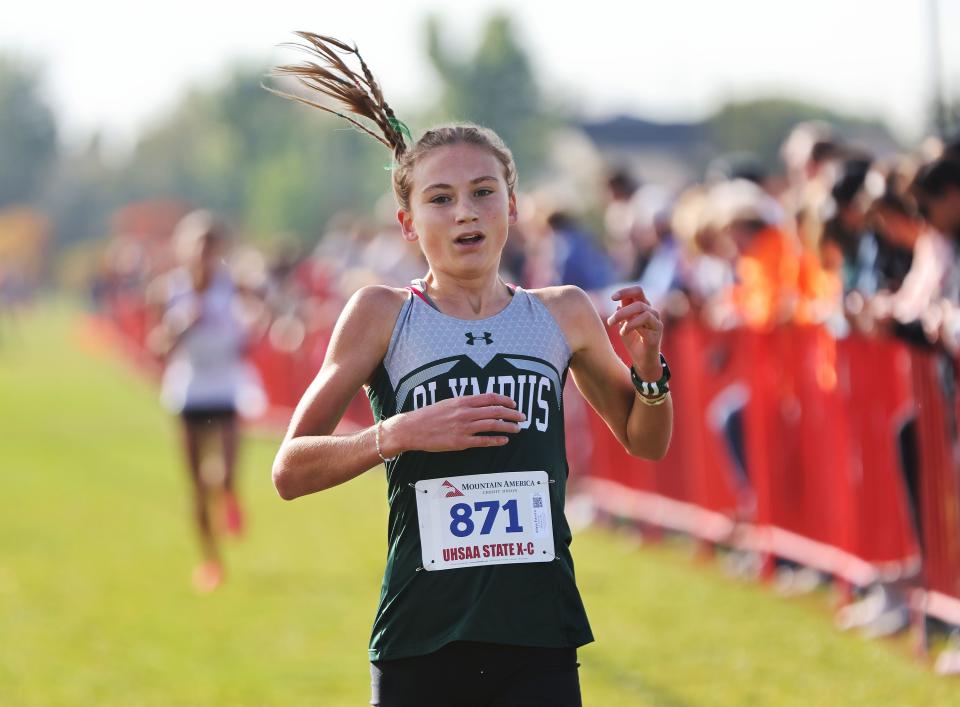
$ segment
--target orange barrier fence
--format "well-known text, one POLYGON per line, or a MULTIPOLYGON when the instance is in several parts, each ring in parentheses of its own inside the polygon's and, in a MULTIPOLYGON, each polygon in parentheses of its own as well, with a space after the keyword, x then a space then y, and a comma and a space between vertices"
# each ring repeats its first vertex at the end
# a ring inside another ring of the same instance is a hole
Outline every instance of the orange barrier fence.
MULTIPOLYGON (((796 561, 858 585, 916 576, 924 588, 916 600, 926 613, 960 625, 960 489, 954 364, 941 353, 916 349, 894 339, 852 336, 837 342, 822 327, 785 326, 769 333, 741 330, 714 332, 689 321, 675 326, 666 337, 674 378, 675 432, 669 453, 656 464, 628 457, 598 416, 591 411, 585 426, 590 433, 591 463, 580 479, 600 509, 652 525, 686 532, 697 537, 796 561)), ((572 433, 569 445, 581 444, 572 433)))

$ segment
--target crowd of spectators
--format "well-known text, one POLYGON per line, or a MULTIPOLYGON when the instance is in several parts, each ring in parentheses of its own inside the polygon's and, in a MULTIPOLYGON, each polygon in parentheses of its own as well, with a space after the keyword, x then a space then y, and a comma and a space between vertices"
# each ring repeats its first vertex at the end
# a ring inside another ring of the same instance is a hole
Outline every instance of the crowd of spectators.
MULTIPOLYGON (((915 152, 876 158, 834 135, 825 123, 798 124, 782 145, 782 171, 769 173, 752 160, 716 161, 703 179, 673 193, 624 169, 611 168, 606 184, 598 184, 593 208, 573 210, 544 190, 519 194, 520 216, 505 251, 501 269, 512 282, 530 288, 569 283, 598 294, 597 303, 604 307, 603 291, 628 281, 641 283, 653 303, 672 317, 696 316, 713 327, 767 328, 786 323, 827 323, 833 333, 888 331, 923 346, 941 346, 954 353, 960 348, 960 278, 955 260, 960 192, 957 173, 960 145, 929 139, 915 152)), ((371 282, 404 286, 426 267, 417 247, 400 239, 391 197, 385 196, 369 214, 338 213, 311 247, 287 238, 284 246, 260 251, 247 244, 233 249, 232 263, 239 284, 262 295, 279 329, 327 327, 340 306, 355 290, 371 282)), ((163 249, 120 239, 113 244, 95 289, 96 296, 125 289, 140 289, 171 264, 163 249)))
MULTIPOLYGON (((808 123, 798 125, 782 145, 783 172, 769 174, 750 160, 709 170, 706 178, 674 193, 624 170, 612 170, 593 211, 575 212, 539 191, 520 195, 520 217, 505 252, 502 270, 511 281, 529 288, 569 283, 599 294, 626 281, 640 282, 653 302, 672 317, 696 316, 713 326, 767 328, 784 323, 827 323, 833 333, 888 331, 923 346, 942 346, 954 353, 960 345, 960 319, 957 315, 960 280, 955 262, 960 186, 956 172, 959 147, 930 139, 917 152, 876 158, 834 136, 827 125, 808 123)), ((386 199, 370 216, 337 215, 310 254, 284 259, 271 273, 285 312, 299 311, 308 324, 320 309, 311 297, 344 299, 361 286, 372 283, 404 285, 423 272, 424 264, 416 247, 400 239, 391 204, 386 199)))

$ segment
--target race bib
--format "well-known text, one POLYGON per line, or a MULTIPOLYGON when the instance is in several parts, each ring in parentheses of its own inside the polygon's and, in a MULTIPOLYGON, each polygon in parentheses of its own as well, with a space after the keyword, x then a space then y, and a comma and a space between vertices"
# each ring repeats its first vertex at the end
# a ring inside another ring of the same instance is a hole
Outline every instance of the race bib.
POLYGON ((448 477, 419 481, 415 484, 423 566, 428 571, 452 569, 457 567, 553 561, 554 547, 548 476, 545 471, 527 471, 448 477))

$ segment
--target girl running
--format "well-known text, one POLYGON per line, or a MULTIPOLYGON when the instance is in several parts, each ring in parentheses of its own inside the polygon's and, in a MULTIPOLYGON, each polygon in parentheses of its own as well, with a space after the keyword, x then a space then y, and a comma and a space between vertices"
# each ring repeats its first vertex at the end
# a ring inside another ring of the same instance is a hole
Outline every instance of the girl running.
POLYGON ((173 240, 181 266, 164 275, 164 313, 155 336, 167 358, 160 394, 164 405, 180 417, 183 446, 191 483, 193 516, 200 540, 203 562, 194 570, 193 583, 198 591, 208 592, 217 588, 224 578, 217 539, 217 522, 212 516, 215 509, 222 507, 224 528, 229 534, 240 535, 244 520, 235 491, 235 471, 239 436, 236 407, 242 393, 252 382, 244 356, 247 340, 246 328, 238 317, 238 293, 232 277, 221 261, 226 242, 224 231, 208 211, 195 211, 184 217, 176 227, 173 240), (208 458, 216 462, 214 468, 205 463, 206 453, 214 448, 216 452, 208 458))
POLYGON ((373 704, 385 707, 530 706, 570 707, 581 704, 575 649, 594 640, 575 581, 564 502, 568 470, 565 456, 562 389, 569 370, 581 392, 631 454, 659 460, 668 448, 672 424, 669 373, 660 351, 663 323, 637 286, 612 294, 620 306, 607 323, 617 327, 633 362, 632 372, 615 354, 598 314, 582 289, 566 286, 527 290, 504 283, 498 269, 510 226, 516 221, 516 169, 510 151, 493 131, 465 123, 429 129, 416 143, 393 113, 357 49, 332 38, 300 33, 317 63, 280 68, 279 74, 290 75, 377 125, 377 133, 338 111, 298 96, 284 95, 342 116, 389 147, 394 154, 393 184, 403 238, 419 244, 429 265, 426 275, 406 289, 370 285, 357 292, 341 312, 322 368, 297 407, 272 469, 280 496, 289 500, 343 483, 383 462, 387 472, 389 508, 387 565, 370 643, 373 704), (332 434, 347 405, 362 386, 369 397, 377 424, 351 435, 332 434), (360 65, 358 72, 346 65, 352 55, 360 65))

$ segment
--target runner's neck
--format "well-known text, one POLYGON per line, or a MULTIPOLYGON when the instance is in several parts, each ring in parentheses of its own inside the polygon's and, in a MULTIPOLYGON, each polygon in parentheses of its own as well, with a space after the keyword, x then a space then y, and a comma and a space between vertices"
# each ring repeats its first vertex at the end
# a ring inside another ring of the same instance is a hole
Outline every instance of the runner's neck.
MULTIPOLYGON (((415 289, 425 302, 436 310, 445 313, 437 303, 434 297, 430 293, 431 287, 426 279, 421 278, 413 280, 411 289, 415 289)), ((509 284, 504 282, 498 277, 498 292, 501 285, 506 288, 508 296, 511 297, 515 294, 515 287, 509 284)), ((486 303, 481 302, 478 307, 473 307, 473 303, 471 300, 471 309, 474 315, 479 315, 483 309, 483 304, 490 303, 488 299, 486 303)), ((496 308, 495 311, 491 312, 486 316, 491 316, 503 308, 496 308)), ((435 296, 436 285, 432 285, 435 296)))

